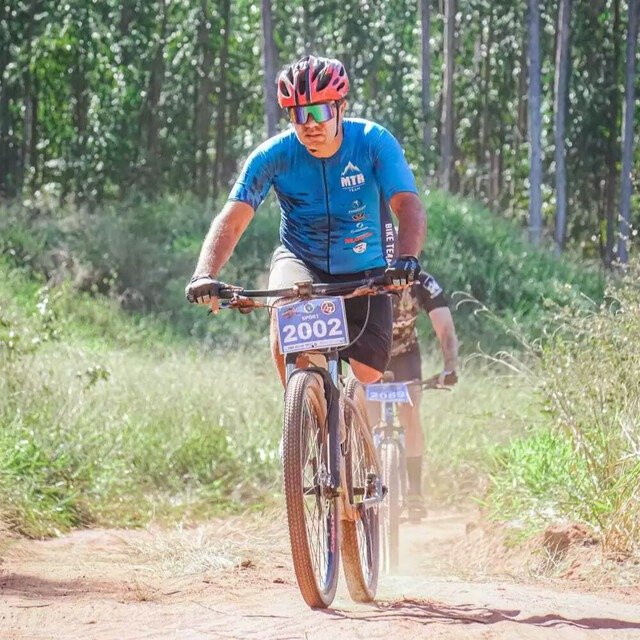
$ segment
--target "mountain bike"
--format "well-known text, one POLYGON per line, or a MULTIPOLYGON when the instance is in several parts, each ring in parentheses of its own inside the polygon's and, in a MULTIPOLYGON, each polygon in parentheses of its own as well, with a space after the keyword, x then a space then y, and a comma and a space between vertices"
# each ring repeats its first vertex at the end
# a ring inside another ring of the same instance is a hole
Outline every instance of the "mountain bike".
POLYGON ((385 372, 382 382, 366 386, 366 401, 381 403, 381 420, 373 429, 374 442, 381 461, 383 484, 386 489, 387 498, 380 508, 379 514, 381 533, 381 562, 383 571, 389 573, 397 569, 399 562, 399 547, 400 525, 405 507, 405 501, 407 494, 407 481, 404 427, 398 422, 395 405, 412 402, 409 391, 409 387, 420 387, 424 389, 444 389, 437 386, 433 379, 425 380, 414 380, 406 382, 390 382, 394 379, 392 372, 385 372))
POLYGON ((333 602, 337 586, 340 554, 349 593, 356 602, 369 602, 375 597, 379 572, 379 506, 384 496, 380 465, 366 412, 364 388, 354 377, 341 377, 339 349, 350 344, 343 298, 364 295, 372 295, 399 289, 381 277, 342 283, 297 283, 291 288, 275 290, 246 290, 240 287, 224 286, 220 292, 221 306, 248 312, 254 307, 269 305, 259 302, 258 298, 292 298, 297 300, 275 308, 281 351, 285 356, 286 372, 282 445, 282 460, 285 498, 291 550, 296 578, 303 598, 311 608, 326 608, 333 602), (301 354, 310 364, 298 367, 301 354))

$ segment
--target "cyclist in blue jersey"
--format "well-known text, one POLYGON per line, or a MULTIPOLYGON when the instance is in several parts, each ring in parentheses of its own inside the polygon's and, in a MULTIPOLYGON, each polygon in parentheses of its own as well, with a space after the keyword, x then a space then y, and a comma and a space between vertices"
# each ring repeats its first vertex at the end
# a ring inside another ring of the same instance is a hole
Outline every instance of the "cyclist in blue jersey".
MULTIPOLYGON (((384 127, 367 120, 345 118, 349 80, 341 61, 320 57, 306 56, 282 70, 277 81, 279 105, 288 111, 292 128, 266 141, 251 153, 233 187, 225 207, 214 219, 203 244, 194 274, 186 288, 187 300, 217 307, 217 294, 221 284, 216 278, 269 190, 273 188, 281 210, 280 245, 272 256, 268 288, 284 288, 303 280, 338 282, 387 273, 392 282, 403 284, 412 283, 421 269, 417 259, 426 235, 426 213, 417 192, 414 178, 398 142, 384 127), (385 239, 393 228, 389 209, 398 220, 397 256, 388 267, 385 258, 385 239)), ((340 354, 348 360, 354 374, 364 383, 378 381, 390 357, 392 334, 392 311, 389 295, 347 299, 346 308, 350 335, 359 339, 340 354)), ((275 325, 272 321, 271 341, 273 357, 284 383, 284 360, 279 350, 275 325)))

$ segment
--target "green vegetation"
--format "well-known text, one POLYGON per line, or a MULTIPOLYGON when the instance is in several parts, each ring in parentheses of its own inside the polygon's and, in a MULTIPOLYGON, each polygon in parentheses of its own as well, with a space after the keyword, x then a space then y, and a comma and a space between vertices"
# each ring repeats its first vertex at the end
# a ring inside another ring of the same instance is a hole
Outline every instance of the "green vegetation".
MULTIPOLYGON (((213 319, 183 303, 183 288, 213 210, 186 198, 155 203, 139 200, 90 213, 79 210, 41 212, 33 225, 27 208, 17 207, 0 217, 3 257, 0 274, 0 518, 25 535, 41 536, 92 523, 139 524, 154 518, 182 519, 263 504, 279 488, 278 449, 282 394, 268 361, 265 314, 221 314, 213 319)), ((603 305, 603 279, 599 272, 527 247, 515 230, 481 207, 433 193, 427 197, 431 230, 423 261, 462 305, 454 312, 467 355, 480 346, 488 354, 517 343, 518 351, 468 362, 459 387, 452 393, 425 393, 423 410, 427 447, 427 486, 432 499, 454 503, 471 498, 481 499, 497 519, 520 519, 529 531, 552 519, 573 518, 593 525, 611 548, 633 550, 638 540, 639 443, 637 434, 640 295, 636 278, 618 283, 603 305)), ((223 275, 229 281, 261 284, 277 233, 278 212, 268 205, 259 212, 223 275)), ((425 373, 437 370, 439 359, 427 320, 421 319, 423 339, 433 353, 425 359, 425 373)))
POLYGON ((539 395, 545 411, 539 424, 529 429, 525 436, 496 452, 488 503, 498 518, 518 518, 531 526, 561 518, 575 519, 592 525, 609 549, 630 552, 640 547, 640 435, 638 428, 640 404, 640 293, 637 269, 612 289, 610 302, 589 314, 577 315, 566 314, 553 339, 547 346, 535 371, 539 395))
MULTIPOLYGON (((179 333, 199 336, 216 345, 248 345, 266 334, 265 314, 254 314, 241 318, 225 313, 212 324, 200 311, 183 304, 184 285, 194 266, 201 242, 220 203, 199 204, 195 198, 186 196, 153 202, 140 198, 98 208, 92 212, 82 207, 46 208, 42 202, 37 212, 26 206, 14 206, 0 213, 0 250, 41 277, 56 282, 67 280, 80 291, 102 292, 118 300, 123 307, 147 314, 151 313, 179 333)), ((465 352, 470 353, 480 348, 493 352, 517 345, 509 330, 523 329, 529 336, 537 337, 560 307, 584 304, 585 297, 601 300, 605 283, 600 270, 555 257, 550 251, 532 249, 521 237, 517 228, 480 206, 439 193, 431 193, 424 198, 429 216, 429 236, 422 259, 426 269, 433 273, 458 305, 456 320, 465 352), (500 322, 489 321, 481 309, 486 307, 500 322)), ((264 285, 271 253, 278 240, 279 211, 272 199, 259 209, 221 276, 225 281, 248 285, 264 285)))
POLYGON ((577 308, 589 306, 589 300, 601 301, 604 289, 604 277, 602 271, 583 262, 572 261, 566 257, 558 258, 551 251, 532 247, 513 225, 499 218, 480 205, 435 192, 426 199, 429 222, 429 236, 423 260, 426 269, 435 275, 457 304, 456 323, 467 353, 477 350, 478 346, 491 353, 505 347, 513 348, 517 345, 516 334, 525 335, 528 339, 539 338, 561 308, 577 308), (494 315, 493 321, 488 320, 487 314, 494 315))
POLYGON ((198 356, 187 342, 173 339, 171 346, 163 333, 131 323, 109 303, 102 300, 36 290, 24 278, 3 266, 0 274, 0 518, 25 535, 40 536, 91 523, 136 524, 155 518, 208 514, 225 509, 243 508, 267 500, 277 475, 281 392, 266 362, 267 350, 258 348, 252 359, 239 353, 231 361, 227 354, 214 351, 198 356), (251 375, 251 395, 242 378, 251 375), (68 314, 60 321, 60 310, 68 314))

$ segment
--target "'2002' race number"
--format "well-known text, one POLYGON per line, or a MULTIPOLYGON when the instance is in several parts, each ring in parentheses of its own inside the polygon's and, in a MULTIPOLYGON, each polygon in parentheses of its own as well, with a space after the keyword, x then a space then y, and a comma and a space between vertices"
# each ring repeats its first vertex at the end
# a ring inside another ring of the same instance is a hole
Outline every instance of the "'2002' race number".
POLYGON ((282 353, 298 352, 311 349, 338 347, 347 345, 349 341, 344 302, 341 297, 326 297, 296 302, 277 308, 277 321, 280 345, 282 353))

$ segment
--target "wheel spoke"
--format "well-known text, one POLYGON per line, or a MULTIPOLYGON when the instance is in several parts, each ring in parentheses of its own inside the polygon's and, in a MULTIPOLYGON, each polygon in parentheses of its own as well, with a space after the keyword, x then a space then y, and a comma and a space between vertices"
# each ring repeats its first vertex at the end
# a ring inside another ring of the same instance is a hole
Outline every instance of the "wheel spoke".
POLYGON ((331 501, 325 497, 324 492, 328 476, 326 446, 319 426, 309 405, 305 402, 304 408, 303 425, 301 436, 304 440, 304 449, 307 453, 303 468, 303 486, 308 487, 304 502, 305 519, 313 566, 321 588, 325 587, 328 577, 330 531, 332 524, 331 501))

